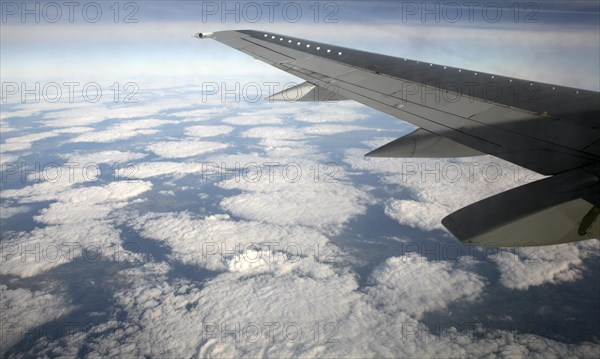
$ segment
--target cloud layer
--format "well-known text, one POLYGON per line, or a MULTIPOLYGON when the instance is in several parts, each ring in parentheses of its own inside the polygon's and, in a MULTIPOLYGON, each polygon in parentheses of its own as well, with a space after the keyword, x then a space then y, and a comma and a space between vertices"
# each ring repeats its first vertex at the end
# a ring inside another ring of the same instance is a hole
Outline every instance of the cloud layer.
MULTIPOLYGON (((41 107, 30 111, 47 129, 44 139, 18 133, 13 143, 29 143, 33 151, 42 141, 67 134, 57 155, 68 162, 109 165, 132 163, 110 174, 64 170, 56 182, 30 172, 26 181, 2 189, 2 222, 23 213, 32 213, 24 228, 10 221, 12 231, 3 233, 1 271, 8 283, 1 285, 2 321, 23 322, 25 331, 36 327, 27 323, 53 324, 79 308, 91 317, 108 318, 74 330, 58 340, 40 336, 23 347, 30 356, 78 356, 83 352, 88 356, 217 357, 374 357, 591 356, 598 353, 598 344, 585 342, 568 344, 522 330, 509 331, 493 325, 474 310, 462 315, 456 308, 486 308, 495 293, 516 293, 581 280, 592 272, 587 263, 598 255, 597 241, 517 252, 501 251, 498 256, 475 260, 444 260, 414 253, 400 253, 397 243, 458 243, 442 230, 439 221, 446 213, 497 191, 519 185, 510 166, 487 157, 471 160, 423 161, 365 159, 363 153, 389 139, 378 138, 360 146, 355 139, 375 136, 376 122, 362 106, 350 104, 267 104, 254 112, 243 105, 223 111, 223 105, 188 106, 187 101, 160 102, 146 109, 136 106, 118 116, 119 110, 99 104, 92 113, 80 108, 47 111, 41 107), (66 263, 78 270, 94 272, 97 287, 105 296, 105 307, 78 308, 80 298, 69 292, 60 268, 66 263), (123 141, 113 148, 116 139, 131 139, 146 133, 157 134, 144 141, 123 141), (493 176, 496 164, 484 173, 480 169, 494 161, 507 176, 493 176), (211 166, 226 166, 224 177, 211 166), (95 268, 98 263, 108 266, 105 274, 95 268), (355 147, 341 154, 335 141, 345 148, 355 147), (370 211, 388 218, 369 218, 370 211), (388 228, 402 238, 387 236, 388 228), (402 233, 400 224, 413 229, 402 233), (57 283, 46 286, 48 277, 57 283), (342 154, 344 162, 334 162, 342 154)), ((18 342, 14 338, 3 344, 3 351, 18 342)), ((167 94, 185 90, 162 89, 156 93, 167 94)), ((516 325, 523 318, 506 316, 516 325)))

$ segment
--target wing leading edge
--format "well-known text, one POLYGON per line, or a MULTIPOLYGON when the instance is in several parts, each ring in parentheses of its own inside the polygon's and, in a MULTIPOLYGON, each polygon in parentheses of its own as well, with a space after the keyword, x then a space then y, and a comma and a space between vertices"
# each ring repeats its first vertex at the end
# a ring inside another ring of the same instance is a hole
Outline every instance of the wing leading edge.
POLYGON ((420 129, 367 154, 376 157, 457 157, 489 154, 551 177, 493 196, 463 208, 447 216, 441 223, 462 242, 480 245, 512 246, 557 244, 598 237, 600 233, 600 94, 596 92, 518 79, 383 55, 267 32, 239 30, 195 34, 199 38, 211 38, 305 80, 304 84, 272 96, 273 100, 318 101, 351 99, 416 125, 420 129))

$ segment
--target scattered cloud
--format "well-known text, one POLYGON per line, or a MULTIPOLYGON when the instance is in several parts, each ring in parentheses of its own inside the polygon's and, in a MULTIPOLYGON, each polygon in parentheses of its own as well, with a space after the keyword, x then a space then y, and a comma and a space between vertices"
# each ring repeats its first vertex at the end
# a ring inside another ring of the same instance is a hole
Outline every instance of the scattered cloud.
POLYGON ((54 132, 68 134, 74 134, 88 132, 94 131, 94 128, 90 127, 76 126, 72 127, 69 127, 53 130, 54 132))
POLYGON ((136 178, 140 179, 145 178, 157 177, 169 175, 182 175, 196 173, 202 173, 209 169, 209 164, 205 163, 187 162, 156 161, 158 162, 148 162, 136 163, 132 168, 124 168, 117 170, 115 175, 119 178, 136 178))
POLYGON ((390 258, 372 273, 371 278, 372 286, 367 289, 378 307, 392 315, 403 312, 416 319, 421 319, 424 313, 432 311, 437 311, 445 309, 449 303, 456 301, 468 301, 472 302, 478 299, 483 291, 486 281, 480 276, 472 272, 460 268, 459 262, 429 261, 424 257, 414 253, 399 257, 390 258))
POLYGON ((103 256, 117 260, 126 258, 119 232, 114 226, 109 216, 113 211, 127 206, 130 200, 151 189, 152 183, 141 181, 120 181, 101 186, 80 186, 90 180, 77 170, 69 175, 60 176, 55 182, 44 181, 18 189, 2 191, 3 197, 20 203, 53 202, 32 218, 37 222, 46 225, 27 232, 15 232, 2 241, 2 249, 3 257, 0 266, 3 273, 26 277, 33 276, 85 255, 90 251, 95 260, 103 256))
POLYGON ((148 191, 152 188, 152 183, 145 181, 116 181, 104 186, 88 186, 70 189, 61 193, 58 202, 53 203, 47 208, 41 210, 40 214, 34 217, 37 222, 48 224, 71 224, 75 225, 83 221, 92 220, 99 220, 107 217, 110 212, 118 208, 122 208, 128 204, 128 200, 148 191))
POLYGON ((67 159, 67 162, 72 163, 77 163, 83 165, 90 163, 97 163, 95 164, 106 163, 110 164, 117 163, 123 164, 131 162, 145 157, 147 154, 133 152, 129 152, 114 150, 108 150, 110 151, 88 152, 84 152, 61 155, 61 157, 67 159))
POLYGON ((350 122, 367 119, 369 117, 366 113, 362 113, 358 110, 366 108, 362 105, 352 101, 339 101, 341 102, 327 103, 317 103, 313 105, 308 109, 294 114, 292 118, 297 121, 312 123, 350 122))
POLYGON ((217 116, 227 111, 227 109, 223 107, 210 107, 212 108, 193 109, 195 110, 179 111, 171 114, 171 115, 185 118, 184 122, 195 122, 206 121, 210 120, 213 116, 217 116))
MULTIPOLYGON (((65 109, 61 109, 57 111, 48 111, 43 114, 41 123, 46 126, 51 127, 59 127, 88 126, 98 124, 110 119, 119 119, 123 120, 153 116, 162 111, 189 107, 193 104, 189 99, 184 98, 191 95, 175 98, 159 100, 147 101, 138 93, 134 99, 139 101, 136 103, 116 103, 107 102, 91 103, 85 102, 72 105, 65 109)), ((56 106, 52 109, 56 110, 56 106)))
POLYGON ((4 134, 10 132, 14 131, 17 129, 8 124, 8 122, 3 119, 1 119, 0 122, 0 133, 4 134))
POLYGON ((9 206, 5 204, 4 205, 0 205, 0 219, 6 219, 18 214, 24 213, 28 212, 30 208, 26 206, 9 206))
POLYGON ((60 133, 53 131, 46 132, 31 134, 24 135, 16 137, 11 137, 6 139, 4 143, 0 145, 1 151, 2 153, 19 151, 31 149, 32 143, 38 141, 57 136, 60 133))
MULTIPOLYGON (((541 175, 491 156, 484 156, 456 159, 394 158, 364 158, 365 149, 351 149, 346 152, 345 162, 355 170, 374 172, 380 175, 383 183, 410 191, 410 198, 397 199, 393 198, 386 202, 385 213, 402 224, 426 230, 443 229, 440 223, 443 217, 465 206, 490 196, 541 178, 541 175)), ((373 147, 387 143, 387 138, 380 141, 370 141, 368 146, 373 147)))
MULTIPOLYGON (((55 283, 46 283, 47 290, 37 290, 33 291, 25 288, 10 288, 5 285, 0 285, 0 320, 2 323, 2 335, 0 338, 1 347, 3 351, 25 338, 28 333, 35 333, 35 327, 44 325, 67 314, 77 307, 70 304, 68 298, 61 294, 55 294, 48 292, 58 285, 55 283)), ((46 330, 49 332, 55 327, 51 322, 46 330)), ((36 338, 41 335, 35 335, 36 338)))
POLYGON ((271 139, 282 140, 299 140, 306 139, 303 130, 299 128, 287 127, 274 127, 266 126, 264 127, 257 127, 244 131, 241 135, 242 137, 262 139, 265 140, 271 139))
POLYGON ((366 213, 367 206, 373 203, 372 197, 367 193, 346 182, 344 173, 342 169, 333 164, 324 169, 322 164, 316 163, 301 164, 294 162, 288 162, 272 168, 272 176, 262 170, 245 174, 244 180, 232 179, 218 183, 220 187, 227 189, 236 189, 244 191, 244 193, 224 198, 221 202, 221 207, 236 215, 243 218, 268 222, 281 225, 303 225, 317 228, 330 233, 338 232, 345 223, 358 216, 366 213))
POLYGON ((43 171, 28 174, 27 180, 34 183, 15 189, 2 189, 2 198, 17 201, 21 203, 26 203, 52 201, 58 200, 64 191, 66 191, 70 188, 79 184, 93 183, 99 180, 99 173, 88 173, 84 171, 73 171, 68 166, 56 167, 54 172, 50 174, 43 171))
POLYGON ((19 157, 15 155, 9 154, 5 154, 3 151, 4 149, 0 147, 0 151, 2 151, 1 155, 0 156, 0 165, 10 163, 15 162, 17 161, 19 157))
MULTIPOLYGON (((77 126, 89 126, 97 124, 113 118, 127 118, 128 110, 123 109, 123 111, 111 110, 101 104, 95 105, 88 104, 86 106, 49 112, 44 113, 42 117, 42 124, 48 127, 60 127, 58 128, 77 126)), ((143 115, 149 114, 144 111, 143 115)))
POLYGON ((278 125, 283 123, 283 119, 275 115, 267 113, 263 114, 251 112, 247 113, 243 113, 237 116, 223 118, 222 122, 234 125, 250 126, 265 125, 278 125))
POLYGON ((180 213, 150 213, 131 220, 131 224, 141 235, 164 243, 171 248, 170 258, 181 262, 216 271, 252 272, 276 262, 298 261, 302 258, 311 257, 319 248, 324 251, 329 240, 320 233, 311 228, 296 226, 279 226, 258 221, 234 221, 227 215, 213 215, 205 217, 198 217, 186 212, 180 213))
POLYGON ((10 108, 3 109, 2 113, 0 115, 0 121, 4 121, 6 119, 15 119, 20 118, 21 121, 28 117, 36 116, 43 112, 49 111, 47 114, 60 111, 74 110, 83 107, 98 106, 89 104, 91 103, 77 101, 73 102, 61 102, 55 103, 43 101, 37 102, 31 102, 23 103, 21 96, 7 96, 7 100, 13 100, 14 102, 10 108))
POLYGON ((437 229, 441 230, 445 230, 440 220, 448 214, 448 207, 434 203, 427 203, 411 200, 404 200, 391 198, 385 202, 384 211, 386 215, 404 225, 428 231, 437 229))
POLYGON ((600 256, 599 240, 593 239, 582 242, 540 247, 525 247, 503 250, 489 258, 497 264, 500 272, 500 281, 505 287, 520 290, 526 290, 533 286, 575 281, 581 278, 585 267, 582 259, 600 256))
POLYGON ((598 345, 591 343, 565 344, 532 334, 518 333, 480 326, 470 323, 454 323, 444 328, 430 327, 414 318, 427 311, 444 310, 452 301, 477 300, 484 284, 480 277, 455 264, 429 262, 422 258, 409 256, 391 258, 376 270, 366 291, 361 291, 354 273, 306 257, 294 262, 278 260, 269 263, 257 262, 240 271, 225 271, 198 284, 186 278, 169 279, 172 266, 165 262, 151 263, 118 272, 114 279, 119 284, 114 296, 119 308, 127 314, 124 321, 103 323, 86 332, 76 332, 61 339, 62 343, 39 341, 36 348, 44 355, 64 355, 85 343, 91 353, 124 357, 142 356, 163 357, 255 357, 263 355, 282 357, 444 357, 523 356, 594 356, 598 345), (448 296, 433 300, 426 296, 429 292, 448 296), (106 328, 121 328, 115 331, 106 328))
MULTIPOLYGON (((108 220, 88 220, 85 214, 83 219, 76 223, 61 224, 39 227, 31 231, 13 234, 2 240, 2 260, 0 267, 1 273, 23 277, 33 277, 79 258, 90 263, 97 262, 102 258, 116 260, 132 259, 131 253, 122 248, 122 243, 119 233, 108 220)), ((93 211, 93 205, 86 208, 93 211)))
POLYGON ((204 138, 202 137, 211 137, 229 134, 234 128, 230 126, 194 126, 186 128, 185 133, 187 136, 204 138))
POLYGON ((170 141, 153 143, 145 148, 147 149, 145 150, 153 152, 157 155, 166 158, 183 158, 196 156, 224 149, 230 146, 228 144, 215 142, 192 140, 182 140, 180 141, 170 141))
POLYGON ((308 134, 319 135, 329 135, 342 133, 346 132, 357 131, 377 131, 377 129, 358 126, 344 125, 324 124, 316 126, 312 126, 303 128, 304 132, 308 134))
MULTIPOLYGON (((62 134, 75 134, 89 132, 93 130, 93 128, 87 127, 71 127, 69 128, 64 128, 45 132, 29 134, 15 137, 9 137, 4 143, 0 145, 2 152, 11 152, 31 149, 33 143, 39 141, 58 136, 62 134)), ((8 162, 7 160, 2 162, 8 162)))
MULTIPOLYGON (((460 208, 500 192, 543 178, 543 176, 490 156, 483 156, 460 159, 384 159, 363 157, 364 149, 347 150, 346 161, 353 169, 378 173, 382 178, 382 183, 411 191, 411 198, 391 198, 384 202, 384 210, 386 215, 404 225, 427 231, 438 230, 445 230, 441 223, 442 218, 460 208)), ((583 259, 597 253, 596 239, 576 244, 566 244, 557 246, 528 248, 518 248, 520 255, 511 255, 509 251, 501 251, 501 254, 490 259, 497 264, 501 274, 501 283, 508 288, 524 290, 532 286, 580 279, 583 268, 583 259)), ((386 143, 388 138, 378 141, 370 141, 369 146, 375 146, 386 143)))
POLYGON ((146 135, 158 133, 159 131, 153 128, 172 123, 175 121, 152 119, 145 119, 143 120, 134 120, 122 122, 119 123, 106 130, 101 131, 87 132, 70 140, 70 142, 101 142, 99 143, 113 142, 130 138, 141 135, 146 135))

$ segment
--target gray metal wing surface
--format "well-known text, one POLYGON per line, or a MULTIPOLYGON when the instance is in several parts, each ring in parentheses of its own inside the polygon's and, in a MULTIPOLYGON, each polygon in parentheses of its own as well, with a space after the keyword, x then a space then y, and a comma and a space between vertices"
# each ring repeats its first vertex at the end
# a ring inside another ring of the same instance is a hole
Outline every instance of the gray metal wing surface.
MULTIPOLYGON (((196 33, 197 38, 211 38, 305 80, 298 88, 308 91, 294 100, 306 101, 313 97, 315 101, 348 99, 353 100, 418 126, 417 130, 366 155, 381 157, 461 157, 489 154, 550 177, 493 196, 463 208, 447 216, 441 223, 460 241, 478 245, 513 246, 534 246, 555 244, 600 237, 600 96, 597 92, 531 81, 357 50, 279 34, 249 30, 196 33)), ((273 99, 283 99, 284 94, 273 95, 273 99)))

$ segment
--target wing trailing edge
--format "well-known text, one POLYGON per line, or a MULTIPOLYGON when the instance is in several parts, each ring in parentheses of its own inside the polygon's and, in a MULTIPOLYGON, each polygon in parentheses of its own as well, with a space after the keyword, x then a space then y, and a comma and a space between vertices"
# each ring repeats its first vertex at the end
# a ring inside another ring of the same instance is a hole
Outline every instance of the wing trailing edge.
POLYGON ((267 101, 279 101, 294 102, 298 101, 303 102, 322 102, 333 101, 348 100, 337 93, 337 87, 332 85, 327 88, 320 87, 309 82, 305 82, 289 88, 268 97, 267 101))
POLYGON ((485 154, 444 137, 435 134, 420 128, 411 133, 386 144, 366 154, 366 157, 415 158, 448 158, 478 156, 485 154))

